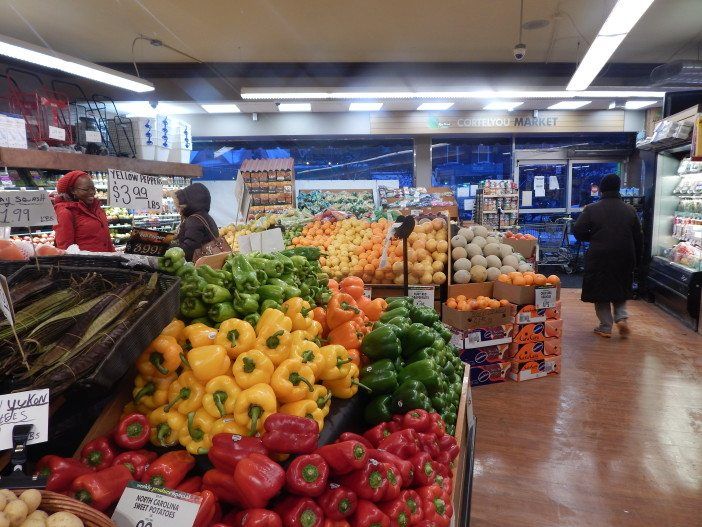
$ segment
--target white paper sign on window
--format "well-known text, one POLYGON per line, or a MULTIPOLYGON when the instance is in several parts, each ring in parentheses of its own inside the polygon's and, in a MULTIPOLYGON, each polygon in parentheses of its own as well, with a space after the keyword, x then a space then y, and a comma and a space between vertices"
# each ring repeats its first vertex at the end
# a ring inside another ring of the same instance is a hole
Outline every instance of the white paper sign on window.
POLYGON ((545 197, 545 176, 534 176, 534 197, 545 197))

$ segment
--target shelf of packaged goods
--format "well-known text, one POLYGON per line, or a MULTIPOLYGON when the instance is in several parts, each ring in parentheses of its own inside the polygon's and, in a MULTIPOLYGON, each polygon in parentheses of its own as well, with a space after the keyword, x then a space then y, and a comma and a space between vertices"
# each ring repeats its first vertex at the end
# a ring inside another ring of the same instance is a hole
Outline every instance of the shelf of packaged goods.
POLYGON ((151 161, 122 157, 104 156, 50 151, 46 151, 0 147, 0 165, 12 168, 31 168, 53 170, 82 170, 88 172, 106 172, 110 169, 130 171, 151 175, 176 176, 190 178, 197 178, 202 176, 202 167, 198 165, 171 162, 151 161))
MULTIPOLYGON (((518 212, 518 210, 512 209, 508 210, 505 210, 501 211, 501 214, 513 214, 518 212)), ((486 214, 498 214, 498 211, 484 211, 481 213, 486 214)))
POLYGON ((515 193, 511 194, 483 194, 483 197, 487 199, 488 198, 509 198, 518 197, 519 195, 515 193))
POLYGON ((677 217, 695 219, 702 219, 702 212, 690 212, 686 211, 676 210, 673 215, 677 217))

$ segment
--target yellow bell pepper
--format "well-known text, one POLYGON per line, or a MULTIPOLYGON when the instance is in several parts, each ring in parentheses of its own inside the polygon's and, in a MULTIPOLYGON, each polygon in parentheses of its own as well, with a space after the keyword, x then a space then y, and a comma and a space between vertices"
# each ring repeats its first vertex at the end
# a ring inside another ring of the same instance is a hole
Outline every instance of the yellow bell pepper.
POLYGON ((369 391, 371 391, 358 381, 359 372, 358 368, 355 364, 351 364, 349 373, 342 379, 328 381, 324 381, 324 385, 327 387, 334 397, 344 399, 348 399, 357 393, 359 386, 364 388, 369 391))
POLYGON ((223 417, 227 414, 233 413, 234 404, 238 395, 242 390, 237 386, 233 377, 229 375, 220 375, 210 380, 205 387, 205 394, 202 400, 202 406, 209 415, 216 419, 223 417))
POLYGON ((161 334, 174 337, 178 342, 181 347, 186 343, 186 337, 184 332, 185 324, 182 320, 174 319, 162 330, 161 334))
POLYGON ((187 418, 185 424, 180 428, 178 438, 180 443, 186 450, 192 454, 206 454, 212 446, 211 431, 215 419, 203 409, 187 413, 187 418))
POLYGON ((282 330, 288 334, 292 329, 292 322, 282 311, 268 307, 264 312, 256 325, 256 334, 259 339, 266 339, 275 333, 282 330))
POLYGON ((343 346, 337 345, 327 345, 318 350, 324 355, 325 361, 325 369, 320 373, 319 378, 325 381, 331 381, 346 378, 349 373, 352 360, 349 356, 347 351, 343 346))
POLYGON ((214 343, 225 347, 230 358, 234 359, 240 354, 253 348, 256 340, 256 334, 254 328, 246 321, 238 319, 228 319, 221 323, 214 343))
POLYGON ((166 377, 160 377, 150 378, 139 375, 135 376, 134 387, 132 392, 134 404, 138 407, 147 408, 149 411, 164 405, 168 402, 168 391, 170 384, 177 379, 177 375, 173 374, 166 377))
POLYGON ((178 434, 183 425, 187 423, 186 417, 178 412, 166 412, 163 406, 152 411, 148 417, 151 426, 150 437, 151 443, 156 446, 169 447, 173 446, 178 443, 178 434))
POLYGON ((212 425, 211 434, 212 437, 221 433, 241 435, 244 436, 248 434, 248 430, 244 427, 238 424, 234 418, 235 417, 228 416, 216 420, 212 425))
POLYGON ((320 350, 318 346, 314 342, 303 340, 302 342, 293 345, 291 348, 290 358, 299 358, 302 363, 310 367, 316 379, 326 368, 326 363, 324 354, 320 350))
POLYGON ((234 411, 234 417, 237 423, 243 427, 247 428, 249 435, 254 435, 263 430, 263 425, 268 416, 277 411, 277 406, 276 395, 272 388, 268 384, 258 383, 242 391, 239 395, 236 401, 234 411))
POLYGON ((136 363, 137 369, 141 375, 148 377, 165 377, 172 374, 181 364, 181 355, 183 351, 175 338, 171 336, 163 335, 159 335, 137 359, 136 363))
POLYGON ((164 411, 168 413, 171 409, 175 408, 180 413, 184 415, 197 410, 201 407, 205 389, 203 385, 196 379, 192 371, 185 371, 169 386, 168 393, 169 403, 164 407, 164 411))
POLYGON ((282 329, 281 329, 267 337, 258 337, 256 344, 256 349, 258 349, 268 356, 275 366, 277 366, 290 357, 290 341, 291 337, 290 333, 282 329))
POLYGON ((313 318, 312 309, 309 303, 300 297, 293 297, 282 303, 282 307, 285 314, 292 322, 292 330, 308 330, 314 319, 313 318))
POLYGON ((329 391, 326 386, 318 384, 314 384, 314 390, 308 396, 308 398, 316 403, 319 410, 321 410, 323 417, 327 416, 330 410, 332 394, 329 391))
POLYGON ((187 361, 195 377, 201 382, 207 382, 215 377, 222 375, 228 372, 231 365, 231 361, 224 347, 217 344, 197 347, 190 350, 187 354, 187 361))
POLYGON ((273 373, 270 383, 279 401, 286 403, 294 402, 305 399, 309 393, 313 391, 314 375, 310 367, 303 364, 300 359, 287 359, 280 364, 273 373))
POLYGON ((236 359, 232 369, 235 380, 239 387, 246 389, 260 383, 268 384, 275 367, 269 358, 260 350, 253 349, 239 355, 236 359))
POLYGON ((187 341, 192 349, 193 348, 214 344, 215 339, 217 335, 217 330, 201 323, 196 323, 185 327, 183 331, 187 341))
POLYGON ((321 323, 313 319, 308 329, 305 331, 307 338, 312 339, 318 339, 319 335, 321 335, 323 328, 321 323))

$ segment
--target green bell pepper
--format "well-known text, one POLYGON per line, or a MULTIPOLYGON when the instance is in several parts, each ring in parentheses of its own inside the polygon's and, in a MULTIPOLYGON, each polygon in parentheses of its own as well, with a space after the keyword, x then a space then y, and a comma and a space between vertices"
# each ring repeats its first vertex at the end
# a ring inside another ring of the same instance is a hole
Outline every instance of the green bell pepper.
POLYGON ((384 371, 390 370, 396 371, 393 361, 389 359, 381 359, 365 366, 361 369, 360 374, 362 375, 384 371))
POLYGON ((394 309, 397 307, 403 307, 408 308, 414 304, 414 299, 409 297, 402 296, 398 297, 392 297, 385 299, 388 305, 388 309, 394 309))
POLYGON ((270 256, 274 259, 282 263, 284 269, 283 274, 287 274, 295 272, 295 267, 291 259, 287 256, 279 252, 271 253, 270 252, 270 256))
POLYGON ((407 380, 415 380, 421 382, 429 392, 436 391, 440 386, 440 379, 438 374, 435 369, 436 367, 433 360, 425 359, 407 365, 398 373, 398 382, 403 383, 407 380))
POLYGON ((317 304, 324 306, 330 301, 332 294, 328 287, 324 286, 319 293, 315 295, 315 300, 317 304))
POLYGON ((438 333, 445 343, 449 343, 452 337, 452 333, 444 323, 440 321, 437 321, 430 326, 438 333))
POLYGON ((404 356, 408 356, 420 349, 423 348, 432 346, 437 336, 435 331, 419 323, 412 323, 408 328, 403 331, 401 336, 402 346, 402 351, 404 356))
POLYGON ((410 308, 410 317, 413 322, 420 323, 426 326, 430 327, 436 322, 440 320, 438 313, 434 309, 424 306, 419 306, 415 305, 410 308))
POLYGON ((231 293, 226 289, 224 287, 212 284, 207 284, 202 293, 202 300, 206 303, 213 304, 230 301, 232 297, 231 293))
POLYGON ((283 263, 278 260, 262 258, 249 258, 248 260, 254 270, 262 270, 268 278, 276 278, 282 275, 284 268, 283 263))
POLYGON ((157 263, 158 269, 164 272, 172 274, 176 273, 186 262, 185 257, 185 253, 183 249, 179 247, 172 247, 167 250, 163 256, 159 258, 157 263))
POLYGON ((301 291, 298 287, 290 285, 288 285, 288 286, 284 291, 284 300, 287 300, 294 297, 300 297, 301 295, 301 291))
POLYGON ((190 319, 207 316, 208 311, 208 306, 200 299, 196 297, 185 297, 180 304, 180 311, 182 316, 188 319, 190 319))
POLYGON ((238 318, 238 314, 231 302, 220 302, 222 303, 212 304, 207 314, 212 320, 216 322, 222 322, 229 319, 234 318, 238 318))
POLYGON ((292 261, 293 265, 297 271, 301 271, 306 269, 310 265, 305 257, 298 255, 289 256, 291 261, 292 261))
POLYGON ((441 414, 443 419, 446 424, 451 426, 455 425, 456 421, 456 414, 457 410, 455 405, 449 405, 445 410, 443 414, 441 414))
POLYGON ((273 309, 282 310, 282 307, 280 303, 272 299, 267 299, 262 302, 261 302, 259 311, 262 313, 266 311, 266 309, 273 309))
POLYGON ((237 290, 241 293, 253 293, 260 285, 256 272, 251 265, 246 257, 243 254, 239 254, 234 257, 231 265, 233 280, 237 290))
POLYGON ((446 363, 441 370, 441 371, 444 375, 448 377, 452 377, 455 372, 455 369, 452 363, 447 361, 446 363))
POLYGON ((277 285, 267 284, 269 285, 263 285, 258 288, 256 292, 258 294, 261 301, 272 300, 280 304, 283 302, 283 288, 277 285))
POLYGON ((423 348, 417 351, 416 351, 408 357, 405 358, 405 363, 408 364, 428 359, 435 363, 436 357, 435 351, 431 348, 423 348))
POLYGON ((433 409, 437 411, 435 412, 441 413, 444 409, 446 407, 447 403, 446 397, 442 394, 435 394, 430 398, 433 409))
POLYGON ((405 307, 398 307, 396 308, 387 310, 380 316, 379 320, 382 322, 387 322, 391 320, 396 317, 405 318, 405 319, 409 318, 409 309, 405 307))
POLYGON ((209 284, 224 286, 224 277, 220 271, 215 270, 208 265, 203 265, 196 268, 198 275, 202 278, 209 284))
POLYGON ((409 319, 402 317, 395 317, 389 320, 386 324, 393 328, 396 328, 395 333, 400 339, 403 333, 403 332, 409 328, 410 324, 409 319))
POLYGON ((255 294, 241 293, 235 292, 234 298, 232 303, 234 308, 240 316, 244 316, 248 314, 259 312, 259 297, 255 294))
POLYGON ((431 403, 424 387, 421 382, 409 380, 400 384, 398 388, 393 394, 390 403, 390 410, 392 414, 403 414, 410 410, 420 408, 429 411, 431 408, 431 403))
POLYGON ((401 345, 400 341, 393 330, 388 327, 380 327, 367 334, 363 339, 361 347, 361 351, 372 360, 385 359, 395 359, 401 354, 401 345))
POLYGON ((260 319, 260 314, 256 313, 252 313, 246 316, 245 315, 244 320, 254 327, 255 327, 258 322, 260 319))
POLYGON ((395 371, 394 366, 386 369, 373 372, 361 376, 360 382, 370 389, 373 395, 388 394, 392 394, 398 387, 397 374, 395 371))
POLYGON ((374 426, 383 422, 389 422, 392 418, 391 406, 392 396, 390 395, 381 395, 371 400, 366 406, 364 410, 364 420, 370 425, 374 426))
POLYGON ((309 262, 318 261, 321 255, 321 249, 318 247, 296 247, 281 252, 280 254, 291 257, 295 255, 299 255, 305 257, 309 262))
POLYGON ((181 283, 180 294, 181 299, 188 297, 201 297, 202 294, 205 288, 208 284, 202 277, 196 276, 196 277, 187 279, 181 283))
POLYGON ((198 277, 197 270, 192 262, 186 262, 176 271, 176 275, 183 281, 193 279, 198 277))

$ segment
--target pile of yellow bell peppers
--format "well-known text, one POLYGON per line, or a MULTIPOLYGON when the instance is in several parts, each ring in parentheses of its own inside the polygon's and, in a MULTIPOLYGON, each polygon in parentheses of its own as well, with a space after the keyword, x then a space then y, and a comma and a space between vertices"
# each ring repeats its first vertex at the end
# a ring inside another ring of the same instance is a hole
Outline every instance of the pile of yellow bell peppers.
POLYGON ((296 296, 283 303, 282 310, 266 309, 255 327, 241 319, 230 319, 222 322, 217 330, 199 323, 187 326, 181 321, 174 319, 137 359, 137 375, 129 408, 147 415, 151 424, 151 442, 159 446, 172 446, 179 443, 193 454, 204 454, 210 449, 212 436, 218 433, 252 435, 263 433, 263 424, 269 415, 278 412, 315 419, 321 432, 331 404, 331 397, 350 398, 357 392, 359 371, 345 348, 339 345, 320 346, 321 324, 313 319, 310 304, 296 296))

